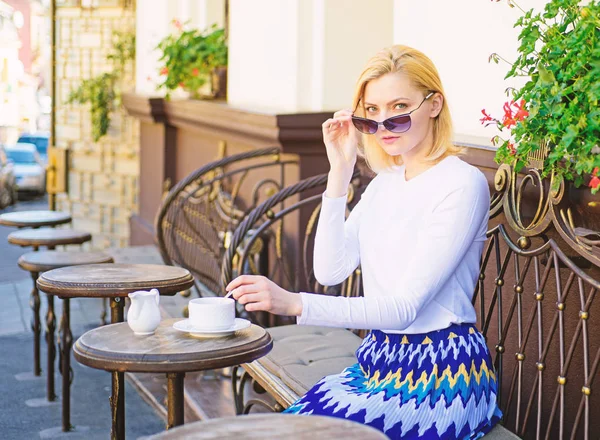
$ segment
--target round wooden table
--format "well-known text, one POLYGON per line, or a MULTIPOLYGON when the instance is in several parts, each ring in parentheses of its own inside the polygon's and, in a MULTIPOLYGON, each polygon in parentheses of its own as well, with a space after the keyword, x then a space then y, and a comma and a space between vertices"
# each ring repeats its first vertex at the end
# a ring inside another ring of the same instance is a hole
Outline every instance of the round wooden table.
POLYGON ((72 219, 70 214, 65 212, 50 211, 44 210, 37 210, 35 211, 20 211, 2 214, 0 216, 0 225, 23 228, 37 228, 47 226, 53 226, 70 223, 72 219))
POLYGON ((387 436, 381 432, 371 427, 344 419, 321 416, 270 413, 221 418, 207 421, 196 422, 148 437, 147 440, 263 440, 267 439, 276 440, 284 439, 305 440, 387 440, 387 436))
MULTIPOLYGON (((161 295, 174 295, 193 286, 194 280, 188 270, 179 267, 147 264, 92 264, 56 269, 46 272, 39 276, 36 284, 40 291, 63 298, 63 313, 61 321, 62 359, 61 371, 63 384, 62 417, 63 431, 70 431, 70 383, 69 379, 70 363, 70 353, 72 345, 72 335, 70 329, 70 311, 69 302, 70 298, 87 297, 109 298, 111 303, 111 323, 123 322, 124 297, 135 291, 156 288, 161 295)), ((113 438, 124 438, 124 376, 122 372, 113 372, 111 405, 113 406, 113 421, 112 434, 113 438)))
MULTIPOLYGON (((81 363, 88 366, 113 372, 155 372, 166 373, 168 381, 168 416, 167 429, 184 423, 184 374, 188 372, 221 368, 250 362, 267 354, 272 349, 272 340, 267 330, 255 325, 225 337, 209 338, 197 338, 176 330, 171 326, 181 319, 169 319, 161 322, 155 333, 149 336, 136 336, 126 323, 109 325, 88 331, 77 340, 74 346, 74 356, 81 363)), ((113 405, 113 417, 119 413, 113 405)), ((124 435, 115 437, 121 439, 124 435)))
POLYGON ((69 229, 58 229, 46 227, 37 229, 25 229, 13 232, 8 235, 8 243, 25 247, 31 247, 35 250, 43 246, 53 249, 57 246, 62 245, 71 245, 82 244, 91 240, 92 236, 89 232, 69 229))
MULTIPOLYGON (((48 251, 37 251, 26 253, 19 258, 18 265, 24 270, 30 272, 34 284, 32 296, 40 298, 36 282, 40 273, 58 268, 86 264, 113 263, 111 255, 101 252, 59 251, 50 250, 48 251)), ((54 389, 54 362, 56 355, 56 349, 54 341, 56 322, 54 308, 54 295, 47 294, 48 307, 45 321, 46 325, 47 361, 47 399, 52 402, 56 397, 54 389)), ((34 313, 34 370, 39 369, 40 357, 39 322, 36 334, 35 327, 35 313, 38 313, 37 320, 39 321, 39 299, 38 306, 34 313)), ((61 357, 58 365, 63 365, 61 357)))

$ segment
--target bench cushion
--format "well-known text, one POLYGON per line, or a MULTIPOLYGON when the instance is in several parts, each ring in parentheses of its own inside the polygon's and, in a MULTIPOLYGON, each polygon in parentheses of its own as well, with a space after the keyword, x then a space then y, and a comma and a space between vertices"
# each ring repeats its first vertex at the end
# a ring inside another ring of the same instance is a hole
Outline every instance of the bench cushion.
POLYGON ((500 425, 496 425, 491 431, 482 438, 485 440, 522 440, 518 436, 513 433, 500 425))
POLYGON ((355 352, 363 340, 349 330, 315 326, 288 325, 268 329, 274 341, 272 351, 258 361, 267 370, 279 378, 299 396, 303 395, 324 376, 341 372, 343 369, 357 362, 355 352))

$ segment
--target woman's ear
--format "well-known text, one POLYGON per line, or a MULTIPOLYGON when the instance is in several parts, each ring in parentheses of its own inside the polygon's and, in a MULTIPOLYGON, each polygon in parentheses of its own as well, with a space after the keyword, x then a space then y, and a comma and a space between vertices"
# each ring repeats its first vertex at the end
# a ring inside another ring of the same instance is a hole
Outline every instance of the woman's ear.
POLYGON ((432 102, 431 110, 430 113, 430 117, 433 118, 437 117, 441 111, 443 106, 444 99, 443 95, 439 93, 435 93, 433 97, 431 98, 432 102))

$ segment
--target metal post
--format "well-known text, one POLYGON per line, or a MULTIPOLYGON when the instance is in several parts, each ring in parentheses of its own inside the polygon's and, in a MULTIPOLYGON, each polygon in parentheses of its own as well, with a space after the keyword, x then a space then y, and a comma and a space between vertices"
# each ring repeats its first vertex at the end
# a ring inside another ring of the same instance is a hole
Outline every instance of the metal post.
MULTIPOLYGON (((110 400, 112 417, 111 440, 121 440, 125 438, 125 397, 124 388, 125 384, 124 377, 124 373, 118 372, 112 372, 112 394, 110 400)), ((124 316, 123 312, 124 306, 124 298, 115 297, 111 299, 111 323, 123 322, 124 316)))
POLYGON ((56 358, 56 348, 54 339, 55 335, 56 321, 54 307, 54 296, 50 294, 47 294, 48 308, 46 316, 46 332, 47 354, 47 397, 48 401, 53 401, 56 399, 54 379, 54 362, 56 358))
POLYGON ((35 376, 41 376, 40 353, 40 335, 41 331, 40 308, 40 301, 39 292, 36 283, 38 276, 38 272, 30 272, 33 280, 33 288, 30 297, 30 306, 33 312, 32 327, 34 338, 34 366, 33 371, 35 376))
POLYGON ((167 373, 167 381, 168 416, 166 429, 170 429, 179 425, 183 425, 184 421, 184 373, 167 373))
POLYGON ((63 298, 63 310, 61 322, 61 339, 60 344, 62 353, 61 357, 62 391, 62 430, 66 432, 71 430, 70 417, 70 392, 71 378, 70 355, 72 344, 72 334, 70 328, 70 298, 63 298))

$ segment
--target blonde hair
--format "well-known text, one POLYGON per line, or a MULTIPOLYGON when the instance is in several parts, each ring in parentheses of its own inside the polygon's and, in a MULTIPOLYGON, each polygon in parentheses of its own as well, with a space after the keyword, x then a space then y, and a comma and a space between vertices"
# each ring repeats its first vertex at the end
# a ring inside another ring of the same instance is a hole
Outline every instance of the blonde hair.
MULTIPOLYGON (((451 117, 447 101, 437 69, 431 60, 420 51, 403 45, 395 45, 381 51, 369 60, 357 82, 353 102, 353 106, 359 114, 357 106, 361 103, 362 116, 365 116, 364 99, 364 93, 367 83, 388 73, 401 73, 407 76, 413 86, 422 91, 425 95, 432 91, 440 94, 444 97, 441 111, 435 119, 433 127, 433 146, 426 156, 426 160, 430 162, 437 162, 447 156, 452 155, 458 155, 462 152, 462 148, 455 146, 452 141, 453 130, 451 117)), ((394 165, 402 165, 401 156, 390 156, 379 144, 374 136, 363 134, 359 152, 365 159, 369 167, 376 172, 389 168, 394 165)))

